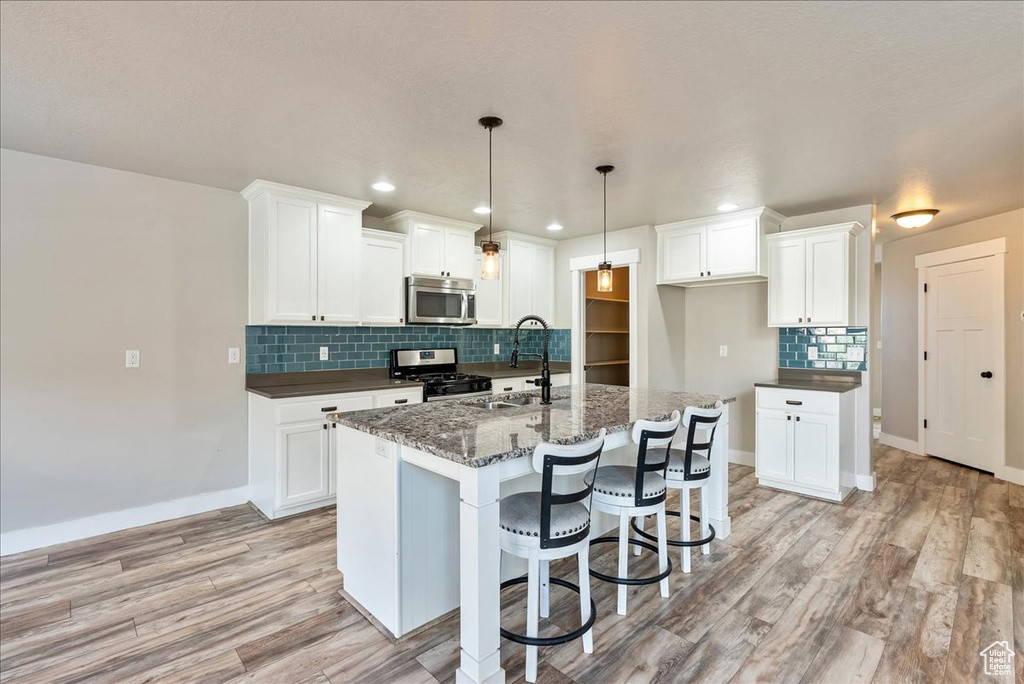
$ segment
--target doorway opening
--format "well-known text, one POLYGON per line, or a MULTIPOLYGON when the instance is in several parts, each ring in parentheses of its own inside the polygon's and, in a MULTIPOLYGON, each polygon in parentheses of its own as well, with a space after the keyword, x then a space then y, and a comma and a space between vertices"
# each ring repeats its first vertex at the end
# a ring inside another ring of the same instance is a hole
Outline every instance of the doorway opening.
POLYGON ((598 291, 598 271, 586 271, 584 275, 585 283, 584 330, 585 337, 583 366, 586 382, 625 386, 630 386, 630 308, 629 267, 623 266, 612 269, 614 289, 611 293, 598 291))

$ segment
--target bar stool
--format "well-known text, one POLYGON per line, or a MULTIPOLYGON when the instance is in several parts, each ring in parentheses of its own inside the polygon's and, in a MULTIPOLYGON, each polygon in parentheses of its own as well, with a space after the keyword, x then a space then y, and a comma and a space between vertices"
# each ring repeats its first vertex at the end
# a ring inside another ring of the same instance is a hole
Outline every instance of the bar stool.
POLYGON ((502 551, 528 560, 528 575, 501 582, 501 589, 527 582, 527 635, 516 634, 501 628, 501 637, 526 645, 526 682, 536 682, 538 646, 558 645, 582 637, 584 653, 593 653, 592 627, 596 619, 596 606, 591 598, 589 568, 590 509, 593 490, 592 475, 597 466, 603 449, 606 431, 602 428, 596 439, 573 445, 540 444, 534 450, 532 463, 534 470, 542 475, 542 491, 513 494, 501 499, 499 517, 500 532, 499 541, 502 551), (549 586, 551 582, 580 594, 581 627, 564 635, 542 638, 537 637, 539 616, 549 617, 549 586), (563 579, 549 577, 549 562, 577 555, 580 581, 578 586, 563 579), (554 477, 575 476, 584 475, 584 487, 569 493, 553 493, 554 477))
POLYGON ((602 466, 593 471, 594 489, 593 506, 599 510, 617 516, 619 520, 619 537, 606 536, 592 540, 591 544, 618 542, 618 576, 614 577, 591 570, 592 577, 618 585, 617 614, 626 615, 626 587, 660 583, 661 596, 666 599, 669 595, 668 577, 671 571, 671 563, 668 556, 665 512, 667 452, 680 422, 680 411, 674 411, 668 421, 637 420, 633 427, 632 439, 638 445, 636 466, 602 466), (656 575, 639 578, 629 578, 627 564, 629 544, 657 552, 660 572, 656 575), (631 519, 655 514, 658 526, 657 547, 639 540, 629 538, 628 529, 631 519))
MULTIPOLYGON (((667 511, 667 515, 680 517, 680 540, 668 540, 669 545, 681 547, 681 564, 684 573, 689 573, 691 568, 690 549, 699 545, 705 555, 710 553, 709 545, 716 533, 709 521, 709 501, 703 488, 710 482, 711 467, 710 458, 717 425, 722 413, 722 402, 718 401, 713 409, 686 408, 682 422, 687 434, 686 449, 669 448, 666 484, 668 488, 680 490, 681 511, 667 511), (690 515, 690 494, 691 489, 700 489, 700 517, 690 515), (690 521, 700 522, 702 539, 691 540, 690 521), (698 430, 706 441, 696 442, 698 430)), ((639 525, 634 521, 632 527, 637 536, 652 540, 657 538, 643 531, 644 517, 639 525)))

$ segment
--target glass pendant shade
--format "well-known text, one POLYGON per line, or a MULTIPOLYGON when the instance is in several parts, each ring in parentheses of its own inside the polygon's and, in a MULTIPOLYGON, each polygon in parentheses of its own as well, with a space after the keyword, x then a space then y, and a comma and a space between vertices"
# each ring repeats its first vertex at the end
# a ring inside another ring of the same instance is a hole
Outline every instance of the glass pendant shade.
POLYGON ((597 275, 597 291, 602 292, 613 292, 613 274, 611 262, 604 261, 599 264, 597 275))
POLYGON ((492 280, 500 278, 500 273, 501 261, 499 255, 499 247, 498 243, 492 242, 484 242, 482 245, 483 256, 481 270, 481 279, 492 280))

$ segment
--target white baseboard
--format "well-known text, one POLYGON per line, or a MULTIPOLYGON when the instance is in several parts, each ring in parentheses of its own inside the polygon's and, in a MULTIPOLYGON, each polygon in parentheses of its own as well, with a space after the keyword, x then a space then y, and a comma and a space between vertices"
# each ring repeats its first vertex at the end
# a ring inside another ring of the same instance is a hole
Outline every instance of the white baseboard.
POLYGON ((874 417, 881 417, 881 408, 873 408, 872 411, 874 417))
POLYGON ((216 491, 119 511, 111 512, 63 522, 0 534, 0 555, 4 556, 86 538, 246 503, 249 499, 249 487, 245 487, 216 491))
POLYGON ((871 475, 855 475, 855 486, 859 489, 865 491, 874 491, 876 483, 876 480, 873 471, 871 475))
POLYGON ((1014 483, 1018 485, 1024 486, 1024 469, 1020 469, 1004 465, 996 468, 994 475, 997 479, 999 479, 1014 483))
POLYGON ((736 450, 729 450, 728 461, 730 463, 752 467, 755 467, 755 455, 753 452, 749 452, 736 450))
POLYGON ((878 441, 882 444, 907 451, 914 454, 921 455, 921 451, 919 442, 895 436, 882 432, 879 436, 878 441))

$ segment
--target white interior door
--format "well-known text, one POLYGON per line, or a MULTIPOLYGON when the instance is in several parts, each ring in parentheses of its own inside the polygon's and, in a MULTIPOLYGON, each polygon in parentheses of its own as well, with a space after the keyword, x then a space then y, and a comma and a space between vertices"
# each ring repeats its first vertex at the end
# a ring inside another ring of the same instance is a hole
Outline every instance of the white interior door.
POLYGON ((996 454, 1000 449, 1004 396, 1003 360, 998 352, 1001 346, 996 338, 1003 284, 997 276, 996 256, 930 267, 926 272, 927 292, 925 302, 926 319, 925 404, 927 427, 924 432, 926 453, 991 472, 997 467, 996 454))

